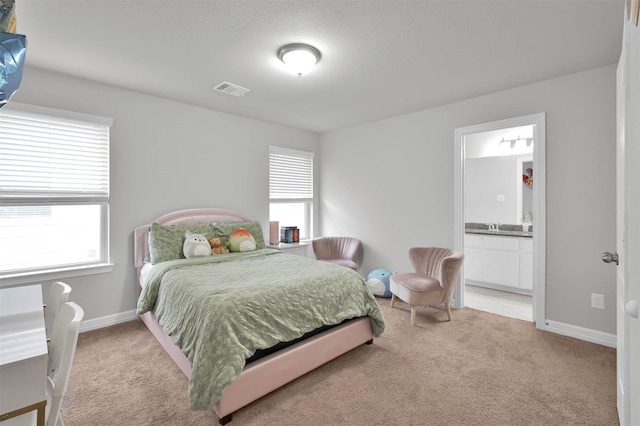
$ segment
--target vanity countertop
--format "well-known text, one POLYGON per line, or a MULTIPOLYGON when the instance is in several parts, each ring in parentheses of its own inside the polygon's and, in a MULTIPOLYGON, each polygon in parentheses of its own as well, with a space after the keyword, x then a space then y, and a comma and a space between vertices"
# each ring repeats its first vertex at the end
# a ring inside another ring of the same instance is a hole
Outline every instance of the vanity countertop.
POLYGON ((502 224, 498 226, 498 230, 489 229, 490 225, 485 223, 465 223, 465 234, 476 234, 511 237, 533 238, 532 226, 527 232, 522 231, 522 225, 516 225, 502 224))
POLYGON ((513 237, 517 237, 532 238, 533 234, 530 230, 529 232, 510 230, 501 230, 495 231, 497 230, 479 229, 465 229, 465 234, 478 234, 500 236, 513 237))

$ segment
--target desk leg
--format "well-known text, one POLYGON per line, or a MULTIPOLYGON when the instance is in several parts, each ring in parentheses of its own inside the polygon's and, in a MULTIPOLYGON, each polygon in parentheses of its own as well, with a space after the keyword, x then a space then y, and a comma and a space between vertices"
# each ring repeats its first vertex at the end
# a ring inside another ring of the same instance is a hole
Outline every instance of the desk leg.
POLYGON ((47 402, 48 401, 44 400, 40 402, 30 406, 21 408, 8 413, 2 414, 0 417, 0 422, 22 415, 33 410, 37 410, 37 426, 45 426, 45 418, 46 410, 45 412, 47 402))
POLYGON ((46 405, 46 401, 42 401, 44 402, 40 404, 37 409, 37 426, 45 426, 45 416, 46 412, 45 411, 46 405))

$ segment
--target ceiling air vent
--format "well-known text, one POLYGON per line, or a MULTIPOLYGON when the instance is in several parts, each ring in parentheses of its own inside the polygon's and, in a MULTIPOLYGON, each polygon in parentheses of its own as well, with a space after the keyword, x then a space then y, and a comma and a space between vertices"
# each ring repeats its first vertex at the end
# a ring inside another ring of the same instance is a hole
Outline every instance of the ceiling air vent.
POLYGON ((241 96, 248 92, 250 89, 245 88, 229 82, 224 81, 214 86, 213 89, 220 92, 235 96, 241 96))

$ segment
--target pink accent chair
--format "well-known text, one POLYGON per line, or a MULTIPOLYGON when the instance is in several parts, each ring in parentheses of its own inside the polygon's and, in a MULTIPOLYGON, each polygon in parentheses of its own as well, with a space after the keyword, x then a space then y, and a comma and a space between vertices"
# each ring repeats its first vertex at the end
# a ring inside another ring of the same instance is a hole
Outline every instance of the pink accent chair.
POLYGON ((390 290, 393 295, 389 306, 393 307, 396 297, 411 305, 411 326, 415 325, 416 305, 426 306, 444 303, 449 321, 452 320, 450 301, 463 264, 464 254, 460 252, 444 248, 432 247, 415 247, 410 249, 409 256, 415 272, 411 273, 402 273, 391 275, 390 280, 390 290))
POLYGON ((352 269, 357 271, 358 269, 362 247, 361 241, 357 239, 349 237, 321 237, 313 240, 312 245, 315 256, 317 260, 325 261, 335 263, 352 269))

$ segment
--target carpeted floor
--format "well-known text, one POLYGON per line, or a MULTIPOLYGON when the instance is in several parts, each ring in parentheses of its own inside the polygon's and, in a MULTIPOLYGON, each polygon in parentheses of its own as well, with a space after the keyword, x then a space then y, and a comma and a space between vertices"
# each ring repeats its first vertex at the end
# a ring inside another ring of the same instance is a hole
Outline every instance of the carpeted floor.
MULTIPOLYGON (((409 325, 409 307, 399 302, 394 309, 389 308, 389 299, 378 299, 386 320, 386 332, 371 345, 363 345, 236 412, 231 426, 383 425, 617 425, 616 396, 616 353, 614 349, 535 329, 532 323, 469 309, 453 312, 453 321, 448 323, 445 311, 419 308, 415 328, 409 325)), ((140 321, 132 322, 80 334, 70 383, 63 404, 65 426, 140 425, 216 425, 217 420, 213 412, 190 412, 187 397, 188 382, 140 321)))

